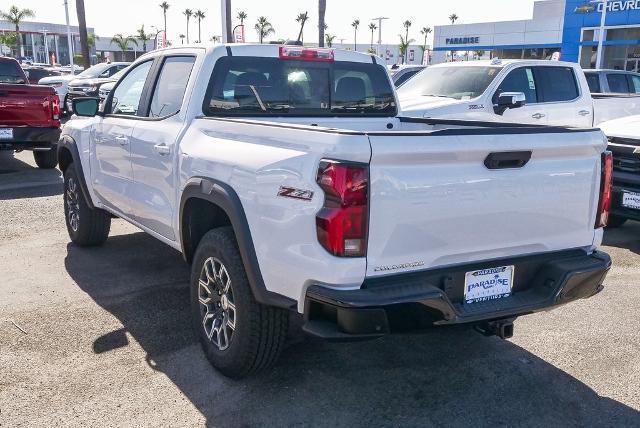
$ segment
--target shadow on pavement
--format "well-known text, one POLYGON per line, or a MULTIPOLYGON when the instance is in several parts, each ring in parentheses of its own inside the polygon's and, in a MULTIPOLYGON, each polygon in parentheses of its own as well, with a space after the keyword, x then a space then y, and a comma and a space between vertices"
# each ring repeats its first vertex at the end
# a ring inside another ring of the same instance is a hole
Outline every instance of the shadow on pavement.
POLYGON ((640 222, 629 220, 621 227, 613 229, 606 229, 603 240, 603 245, 624 249, 627 249, 637 254, 640 254, 640 222))
POLYGON ((234 382, 220 376, 206 361, 192 332, 189 317, 188 267, 177 252, 143 233, 111 237, 103 248, 81 249, 70 244, 67 248, 66 269, 79 286, 98 304, 119 319, 124 327, 94 339, 93 352, 102 353, 128 345, 125 332, 131 334, 147 353, 147 362, 156 370, 163 371, 207 419, 208 426, 289 426, 293 425, 332 426, 426 426, 430 425, 449 426, 639 426, 640 413, 614 400, 600 396, 575 378, 514 344, 494 338, 485 338, 465 327, 435 329, 422 335, 391 336, 374 342, 332 344, 310 339, 287 348, 274 370, 252 379, 234 382))
POLYGON ((0 151, 0 200, 20 199, 29 198, 53 196, 62 194, 63 190, 62 173, 57 169, 40 169, 14 157, 13 153, 5 151, 0 151))

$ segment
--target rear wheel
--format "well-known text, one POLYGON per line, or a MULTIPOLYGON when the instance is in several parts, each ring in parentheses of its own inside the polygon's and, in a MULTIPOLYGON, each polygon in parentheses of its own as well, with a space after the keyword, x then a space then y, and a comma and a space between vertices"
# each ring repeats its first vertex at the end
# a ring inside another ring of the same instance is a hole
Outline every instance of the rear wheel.
POLYGON ((74 243, 80 246, 98 246, 104 243, 108 237, 111 223, 111 217, 106 211, 95 208, 93 209, 89 207, 80 187, 76 171, 72 162, 66 169, 64 175, 64 207, 66 223, 69 236, 74 243))
POLYGON ((40 151, 34 151, 33 153, 34 159, 38 167, 44 169, 52 169, 56 167, 58 162, 57 155, 57 149, 50 149, 52 150, 40 151))
POLYGON ((619 216, 613 215, 609 215, 607 222, 607 228, 618 228, 624 225, 628 219, 619 216))
POLYGON ((288 328, 288 312, 282 309, 261 305, 255 301, 248 281, 234 235, 233 230, 225 227, 209 231, 201 240, 195 255, 191 275, 191 298, 193 323, 204 351, 211 364, 223 374, 232 378, 242 378, 268 368, 275 363, 285 342, 288 328))

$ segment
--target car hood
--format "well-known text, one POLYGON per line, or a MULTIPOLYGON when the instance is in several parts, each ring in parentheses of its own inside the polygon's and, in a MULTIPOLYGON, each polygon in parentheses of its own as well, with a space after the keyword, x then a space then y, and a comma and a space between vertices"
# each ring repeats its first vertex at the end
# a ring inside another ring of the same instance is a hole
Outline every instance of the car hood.
POLYGON ((111 91, 114 87, 117 82, 116 81, 112 81, 108 83, 106 83, 99 88, 102 90, 104 90, 111 91))
POLYGON ((469 100, 461 100, 450 98, 427 96, 416 96, 418 97, 402 98, 400 100, 401 111, 406 114, 418 117, 430 116, 433 111, 441 110, 460 105, 460 106, 469 104, 469 100))
POLYGON ((53 76, 45 77, 39 80, 37 84, 42 84, 46 85, 49 84, 62 83, 66 82, 67 83, 75 79, 77 77, 75 76, 67 75, 63 75, 61 76, 53 76))
POLYGON ((114 79, 106 78, 88 78, 86 79, 75 79, 69 82, 70 87, 71 86, 82 86, 87 87, 94 86, 98 86, 105 83, 112 82, 113 80, 114 79))
POLYGON ((635 115, 600 123, 598 127, 604 132, 607 137, 615 137, 632 139, 636 139, 640 140, 640 115, 635 115))

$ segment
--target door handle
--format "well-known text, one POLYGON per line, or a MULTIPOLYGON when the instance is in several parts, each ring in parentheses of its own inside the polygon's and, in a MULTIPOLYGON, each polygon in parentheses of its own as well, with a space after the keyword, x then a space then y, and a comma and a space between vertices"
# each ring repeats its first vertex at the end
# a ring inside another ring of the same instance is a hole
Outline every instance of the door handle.
POLYGON ((587 110, 582 110, 577 113, 581 116, 586 116, 590 114, 591 112, 587 110))
POLYGON ((124 146, 128 144, 129 143, 129 139, 127 137, 123 136, 116 136, 115 139, 118 143, 119 145, 124 146))
POLYGON ((542 113, 536 113, 532 115, 532 118, 537 119, 541 119, 545 117, 546 117, 546 115, 542 113))
POLYGON ((484 161, 484 164, 489 170, 522 168, 528 163, 532 155, 532 151, 518 151, 514 152, 496 152, 490 153, 484 161))
POLYGON ((162 156, 164 156, 170 154, 171 150, 171 148, 165 144, 164 143, 160 144, 154 145, 154 150, 159 154, 162 156))

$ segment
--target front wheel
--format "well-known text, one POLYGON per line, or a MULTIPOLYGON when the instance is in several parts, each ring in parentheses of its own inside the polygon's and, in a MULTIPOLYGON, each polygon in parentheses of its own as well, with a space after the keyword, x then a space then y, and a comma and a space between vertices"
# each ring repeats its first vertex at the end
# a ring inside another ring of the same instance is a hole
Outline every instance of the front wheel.
POLYGON ((58 163, 57 154, 56 148, 44 151, 34 151, 33 153, 34 159, 38 167, 42 169, 52 169, 56 167, 58 163))
POLYGON ((204 351, 211 364, 223 374, 232 378, 242 378, 271 367, 277 359, 285 342, 288 328, 288 312, 282 309, 261 305, 255 301, 246 275, 233 230, 227 227, 211 230, 202 238, 195 254, 191 275, 191 302, 193 323, 204 351))
POLYGON ((107 239, 110 231, 111 219, 110 215, 104 210, 89 207, 80 186, 77 174, 72 162, 65 171, 64 176, 64 207, 67 230, 71 241, 80 246, 88 247, 102 245, 107 239))

